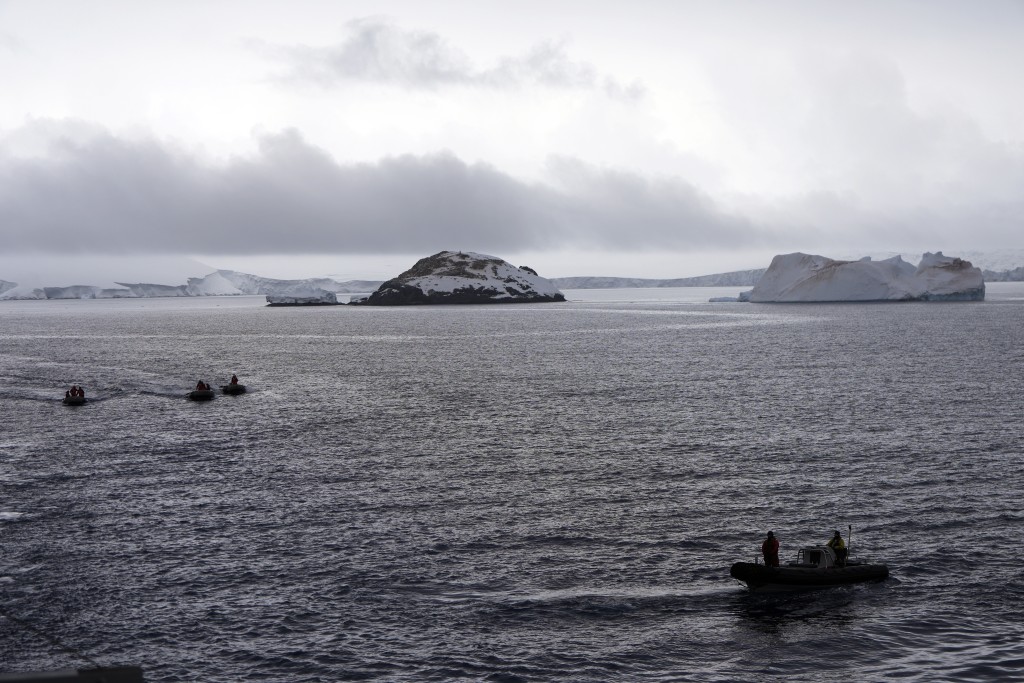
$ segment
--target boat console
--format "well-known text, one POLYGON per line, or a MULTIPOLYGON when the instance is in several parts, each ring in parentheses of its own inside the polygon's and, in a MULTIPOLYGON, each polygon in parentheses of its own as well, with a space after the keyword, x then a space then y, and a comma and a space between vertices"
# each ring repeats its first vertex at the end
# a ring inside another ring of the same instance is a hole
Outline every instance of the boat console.
POLYGON ((797 561, 787 563, 787 566, 805 568, 831 568, 837 566, 835 554, 833 550, 826 546, 808 546, 798 550, 797 561))

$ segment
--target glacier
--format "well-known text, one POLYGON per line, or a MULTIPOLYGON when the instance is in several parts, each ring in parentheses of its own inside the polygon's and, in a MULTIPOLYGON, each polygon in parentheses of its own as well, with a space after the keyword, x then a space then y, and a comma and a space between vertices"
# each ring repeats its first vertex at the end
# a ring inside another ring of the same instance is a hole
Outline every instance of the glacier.
POLYGON ((978 301, 984 299, 985 285, 981 270, 961 258, 943 256, 942 252, 925 253, 916 267, 897 256, 875 262, 868 257, 855 261, 844 261, 797 252, 775 256, 767 270, 751 291, 741 293, 740 300, 754 303, 876 301, 978 301))

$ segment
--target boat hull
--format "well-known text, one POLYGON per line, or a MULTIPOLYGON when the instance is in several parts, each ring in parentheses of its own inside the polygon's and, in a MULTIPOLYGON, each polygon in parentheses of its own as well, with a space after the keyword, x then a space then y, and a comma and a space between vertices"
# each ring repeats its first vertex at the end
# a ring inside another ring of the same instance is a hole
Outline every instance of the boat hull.
POLYGON ((214 390, 210 389, 208 390, 193 390, 187 395, 190 400, 197 401, 204 401, 213 399, 215 396, 214 390))
POLYGON ((73 406, 78 406, 86 404, 86 398, 83 396, 73 396, 71 397, 65 397, 62 401, 64 405, 73 406))
POLYGON ((729 575, 747 584, 751 591, 788 591, 820 589, 866 582, 882 581, 888 577, 889 571, 887 565, 851 563, 843 567, 831 567, 827 568, 783 566, 779 567, 768 567, 764 565, 746 562, 739 562, 732 565, 729 575))
POLYGON ((221 385, 221 389, 224 394, 231 395, 237 395, 245 393, 246 389, 245 385, 237 384, 231 384, 227 385, 221 385))

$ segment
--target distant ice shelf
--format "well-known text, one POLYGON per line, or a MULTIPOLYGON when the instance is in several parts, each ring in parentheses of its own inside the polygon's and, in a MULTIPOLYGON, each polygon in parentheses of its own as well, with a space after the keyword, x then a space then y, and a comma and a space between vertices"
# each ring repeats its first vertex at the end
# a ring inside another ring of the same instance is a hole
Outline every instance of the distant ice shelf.
POLYGON ((29 288, 21 286, 17 283, 0 280, 0 299, 93 299, 261 295, 279 297, 308 298, 327 299, 326 295, 333 297, 338 293, 354 293, 371 291, 380 285, 380 281, 358 281, 340 282, 327 278, 315 278, 300 280, 280 280, 226 270, 219 270, 200 278, 189 278, 186 284, 176 285, 117 282, 117 288, 104 288, 88 285, 76 285, 57 287, 29 288))

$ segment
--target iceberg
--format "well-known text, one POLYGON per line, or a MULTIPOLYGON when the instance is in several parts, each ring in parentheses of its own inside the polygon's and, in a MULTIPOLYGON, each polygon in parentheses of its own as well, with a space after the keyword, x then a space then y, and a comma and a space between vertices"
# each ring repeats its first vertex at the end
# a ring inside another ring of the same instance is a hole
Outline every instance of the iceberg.
POLYGON ((309 288, 303 289, 297 288, 288 293, 269 294, 265 297, 269 306, 298 306, 321 305, 335 305, 339 304, 335 293, 321 289, 313 289, 309 288))
POLYGON ((752 290, 741 295, 741 299, 756 303, 783 302, 918 301, 979 301, 984 299, 985 285, 981 270, 963 259, 945 256, 940 252, 924 254, 917 268, 898 256, 874 262, 869 257, 856 261, 839 261, 822 256, 796 253, 775 256, 770 266, 752 290))
POLYGON ((349 303, 359 305, 485 304, 493 303, 554 302, 565 301, 564 295, 548 280, 540 276, 530 267, 516 267, 497 257, 469 252, 443 251, 419 260, 413 267, 396 277, 383 283, 378 289, 367 297, 353 298, 349 303))

